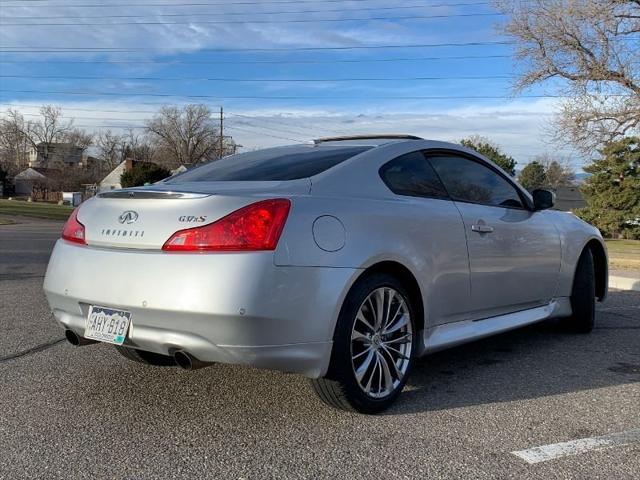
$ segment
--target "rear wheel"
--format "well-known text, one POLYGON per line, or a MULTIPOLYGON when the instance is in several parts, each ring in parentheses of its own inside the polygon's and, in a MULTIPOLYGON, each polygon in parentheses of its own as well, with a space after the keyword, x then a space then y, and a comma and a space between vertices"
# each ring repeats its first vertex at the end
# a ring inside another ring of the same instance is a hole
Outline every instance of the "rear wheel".
POLYGON ((129 360, 149 365, 162 367, 169 366, 176 366, 174 359, 170 356, 132 348, 115 345, 116 350, 124 357, 129 360))
POLYGON ((326 378, 311 380, 315 391, 324 402, 333 407, 348 410, 354 410, 364 413, 377 413, 389 407, 401 392, 408 378, 414 355, 414 309, 407 291, 395 277, 385 274, 373 274, 356 283, 346 298, 337 323, 330 368, 326 378))
POLYGON ((574 279, 571 297, 572 316, 562 320, 563 326, 569 331, 576 333, 589 333, 593 330, 595 322, 595 307, 596 303, 595 288, 595 272, 593 256, 590 250, 586 249, 582 254, 578 262, 574 279))

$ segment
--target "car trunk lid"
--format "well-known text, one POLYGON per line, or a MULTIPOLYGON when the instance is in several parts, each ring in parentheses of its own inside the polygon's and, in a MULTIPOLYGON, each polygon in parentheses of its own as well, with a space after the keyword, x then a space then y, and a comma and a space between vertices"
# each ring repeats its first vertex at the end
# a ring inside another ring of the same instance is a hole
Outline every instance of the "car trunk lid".
POLYGON ((309 192, 310 182, 306 179, 286 182, 198 182, 168 185, 159 184, 146 187, 111 191, 102 193, 84 203, 78 212, 78 221, 85 226, 85 238, 88 245, 107 247, 138 249, 161 249, 165 242, 177 231, 209 224, 249 204, 268 198, 287 198, 309 192))

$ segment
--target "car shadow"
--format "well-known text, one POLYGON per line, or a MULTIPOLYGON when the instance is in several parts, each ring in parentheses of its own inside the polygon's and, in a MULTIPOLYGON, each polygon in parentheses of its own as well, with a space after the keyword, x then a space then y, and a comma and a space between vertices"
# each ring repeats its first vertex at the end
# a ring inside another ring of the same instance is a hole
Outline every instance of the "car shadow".
POLYGON ((549 321, 499 335, 421 358, 415 364, 410 378, 400 399, 386 414, 396 415, 534 398, 595 389, 640 381, 640 294, 629 292, 612 292, 608 301, 599 306, 595 330, 589 335, 564 333, 557 321, 549 321))

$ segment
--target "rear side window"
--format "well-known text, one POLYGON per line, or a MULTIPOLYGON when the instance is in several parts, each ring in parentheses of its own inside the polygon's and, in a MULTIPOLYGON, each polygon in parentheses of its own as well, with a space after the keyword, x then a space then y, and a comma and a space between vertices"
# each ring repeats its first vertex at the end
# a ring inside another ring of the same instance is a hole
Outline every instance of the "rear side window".
POLYGON ((522 201, 515 187, 497 172, 480 163, 467 158, 450 155, 428 157, 430 162, 445 186, 452 199, 465 202, 476 203, 492 206, 497 206, 513 208, 524 208, 522 201))
POLYGON ((380 176, 390 190, 399 195, 439 198, 446 198, 448 197, 445 189, 433 168, 426 159, 422 152, 413 152, 398 157, 382 166, 380 170, 380 176))
POLYGON ((208 163, 188 171, 165 182, 170 183, 218 181, 281 181, 292 180, 314 176, 350 158, 371 148, 367 146, 359 146, 339 147, 297 145, 285 147, 279 147, 234 155, 208 163))

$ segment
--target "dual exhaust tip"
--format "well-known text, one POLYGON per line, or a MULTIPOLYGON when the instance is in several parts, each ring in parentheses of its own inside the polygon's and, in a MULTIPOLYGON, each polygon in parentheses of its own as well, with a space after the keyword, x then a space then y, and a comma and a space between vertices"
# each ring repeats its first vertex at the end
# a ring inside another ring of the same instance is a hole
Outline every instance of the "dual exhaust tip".
MULTIPOLYGON (((198 359, 184 350, 176 350, 172 356, 177 366, 184 370, 194 370, 206 367, 211 365, 215 362, 206 362, 198 359)), ((65 339, 71 344, 75 346, 83 346, 98 343, 98 341, 79 336, 71 330, 65 330, 65 339)))

